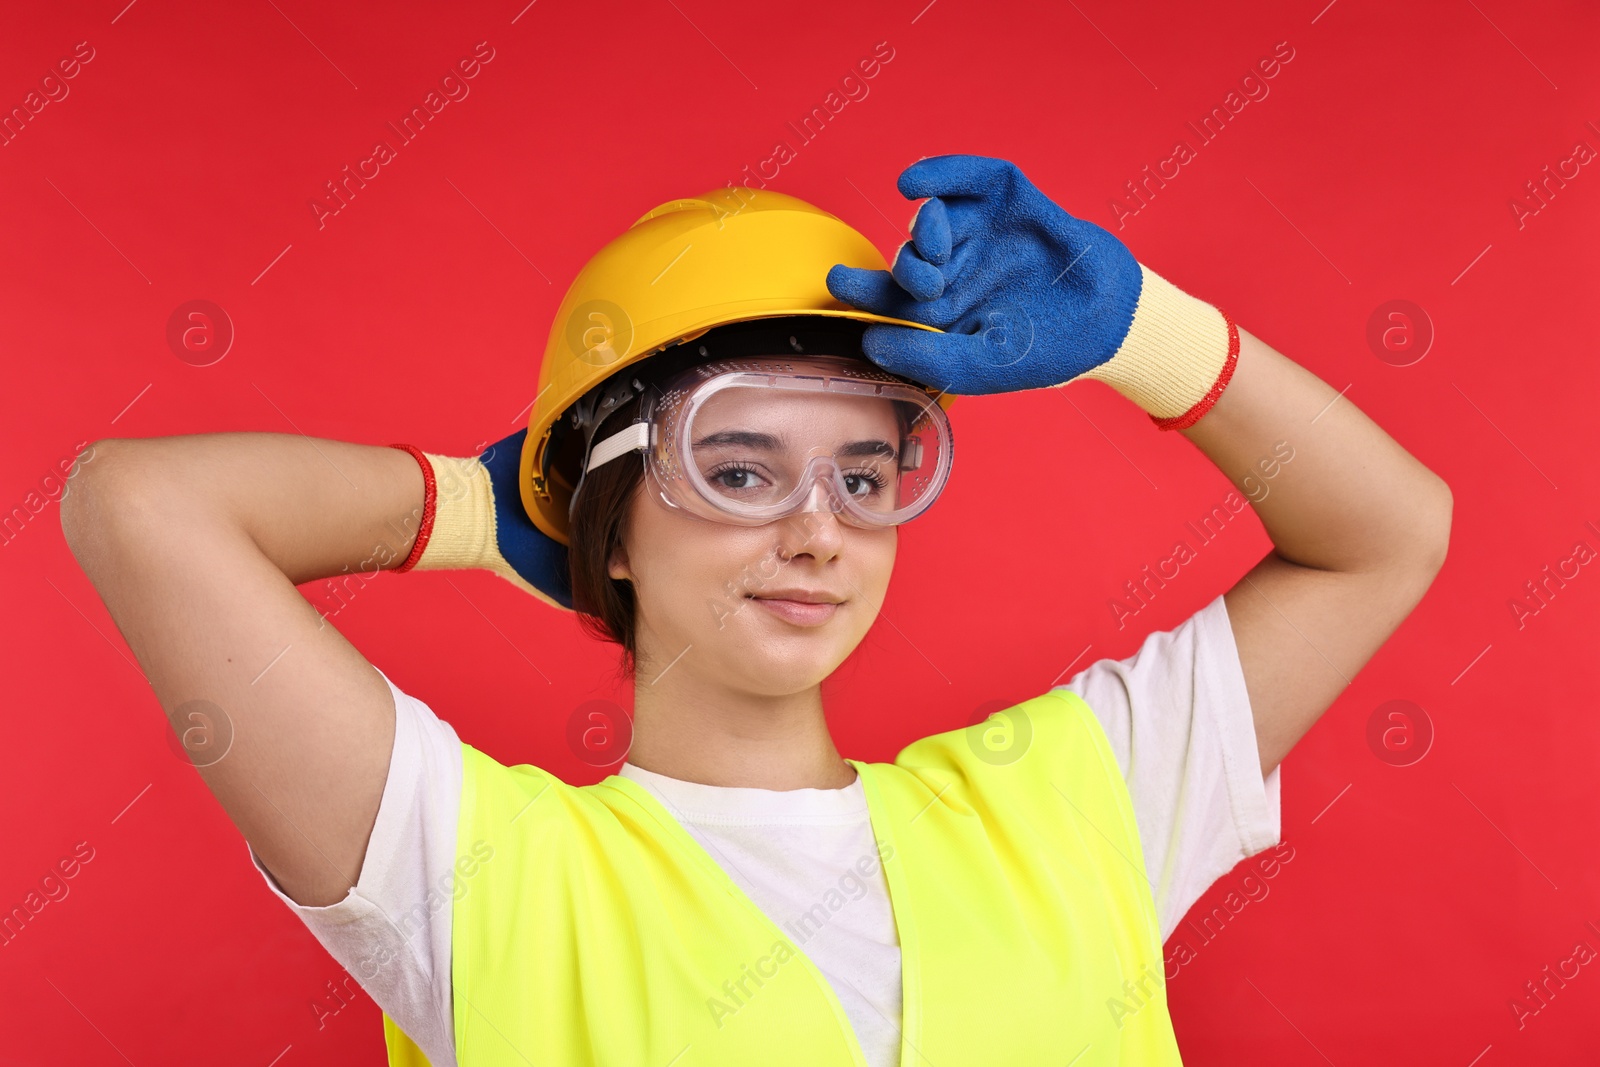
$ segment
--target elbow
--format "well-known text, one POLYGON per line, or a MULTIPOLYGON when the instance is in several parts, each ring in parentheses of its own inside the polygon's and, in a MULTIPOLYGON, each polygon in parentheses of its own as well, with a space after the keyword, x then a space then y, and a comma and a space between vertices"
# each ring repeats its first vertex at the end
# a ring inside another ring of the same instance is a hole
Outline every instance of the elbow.
POLYGON ((1425 517, 1420 531, 1419 544, 1423 547, 1422 565, 1426 572, 1430 583, 1443 567, 1447 555, 1450 534, 1453 518, 1453 495, 1447 483, 1435 475, 1434 500, 1423 513, 1425 517))
POLYGON ((74 532, 81 527, 90 468, 97 455, 103 457, 109 452, 110 440, 99 440, 88 444, 75 458, 65 473, 63 492, 59 500, 59 516, 63 531, 71 548, 74 532))
POLYGON ((1383 587, 1385 595, 1392 596, 1396 604, 1401 606, 1401 618, 1417 607, 1434 583, 1444 564, 1448 550, 1453 500, 1448 486, 1440 479, 1429 491, 1432 495, 1426 506, 1417 508, 1399 533, 1406 546, 1405 550, 1393 558, 1384 570, 1383 587))
POLYGON ((66 474, 65 487, 59 502, 59 517, 63 534, 70 551, 82 562, 85 552, 103 540, 118 512, 118 506, 109 500, 109 490, 127 481, 128 440, 111 438, 95 441, 80 452, 66 474))
POLYGON ((1446 555, 1453 518, 1453 494, 1447 483, 1440 479, 1439 486, 1441 498, 1439 523, 1437 557, 1438 566, 1442 567, 1446 555))

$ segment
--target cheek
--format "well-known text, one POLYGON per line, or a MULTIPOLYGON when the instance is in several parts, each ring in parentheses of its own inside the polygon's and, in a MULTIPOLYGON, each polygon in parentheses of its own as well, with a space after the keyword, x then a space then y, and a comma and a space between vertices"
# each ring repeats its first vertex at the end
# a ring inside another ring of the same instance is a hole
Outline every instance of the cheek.
POLYGON ((890 530, 872 533, 863 538, 857 549, 860 573, 864 591, 869 589, 880 605, 892 576, 897 553, 897 531, 892 527, 890 530))
MULTIPOLYGON (((706 522, 665 507, 642 494, 634 502, 630 515, 629 556, 641 598, 641 609, 663 627, 676 628, 714 622, 720 611, 737 610, 746 593, 756 592, 781 577, 782 567, 777 561, 774 538, 770 530, 706 522)), ((883 602, 897 556, 898 532, 896 528, 875 531, 847 530, 837 563, 875 613, 883 602)))
POLYGON ((875 550, 883 560, 886 566, 892 566, 898 549, 898 535, 899 527, 890 527, 884 530, 872 532, 875 550))
POLYGON ((731 586, 737 586, 742 574, 738 560, 758 560, 764 540, 756 530, 706 523, 643 498, 635 509, 629 551, 647 608, 664 615, 676 615, 685 610, 704 611, 707 600, 727 596, 731 586))

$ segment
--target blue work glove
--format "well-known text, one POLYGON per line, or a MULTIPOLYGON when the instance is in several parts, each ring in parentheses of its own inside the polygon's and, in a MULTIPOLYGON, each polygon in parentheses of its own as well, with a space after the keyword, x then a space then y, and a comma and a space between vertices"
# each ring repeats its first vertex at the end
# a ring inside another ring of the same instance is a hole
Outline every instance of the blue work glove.
POLYGON ((569 561, 567 548, 541 531, 528 515, 521 496, 519 480, 521 453, 527 431, 525 427, 491 445, 479 458, 489 472, 495 504, 497 546, 502 557, 523 580, 563 608, 571 609, 569 561))
POLYGON ((525 427, 488 447, 480 456, 463 458, 424 453, 433 468, 436 485, 434 520, 429 539, 413 569, 485 569, 493 571, 552 606, 570 610, 572 602, 567 548, 538 529, 526 512, 519 490, 520 454, 527 431, 525 427))
POLYGON ((825 281, 835 297, 863 310, 938 328, 942 333, 889 324, 870 324, 862 335, 865 356, 892 373, 957 394, 988 394, 1054 386, 1086 376, 1104 381, 1143 407, 1162 426, 1213 402, 1237 351, 1237 332, 1220 310, 1177 289, 1140 264, 1124 244, 1102 227, 1069 214, 1043 194, 1010 161, 973 155, 944 155, 922 159, 903 170, 896 185, 907 199, 926 198, 913 217, 910 240, 902 244, 889 271, 833 265, 825 281))
POLYGON ((989 394, 1057 385, 1113 358, 1129 329, 1141 286, 1139 264, 1122 242, 1094 223, 1074 218, 1047 198, 1010 161, 970 155, 926 157, 903 170, 896 184, 906 199, 930 198, 917 207, 909 240, 901 246, 890 271, 834 265, 826 280, 835 297, 868 311, 940 328, 944 334, 884 324, 868 325, 863 339, 865 355, 887 370, 957 394, 989 394))

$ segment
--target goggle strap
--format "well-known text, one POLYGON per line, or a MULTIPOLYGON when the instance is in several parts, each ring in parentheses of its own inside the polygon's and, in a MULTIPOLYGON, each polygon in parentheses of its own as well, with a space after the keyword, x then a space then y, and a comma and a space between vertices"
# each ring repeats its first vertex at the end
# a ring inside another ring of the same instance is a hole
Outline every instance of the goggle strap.
POLYGON ((644 421, 637 421, 602 441, 593 447, 588 464, 585 470, 590 471, 624 454, 649 447, 651 434, 652 424, 644 421))

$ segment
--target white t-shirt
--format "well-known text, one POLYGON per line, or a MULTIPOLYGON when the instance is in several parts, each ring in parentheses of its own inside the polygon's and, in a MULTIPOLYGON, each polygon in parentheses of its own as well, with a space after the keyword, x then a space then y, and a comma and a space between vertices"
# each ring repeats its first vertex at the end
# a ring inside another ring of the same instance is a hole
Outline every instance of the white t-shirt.
MULTIPOLYGON (((1062 686, 1083 697, 1105 730, 1130 792, 1164 941, 1204 891, 1242 860, 1280 841, 1279 767, 1262 779, 1251 710, 1224 599, 1220 595, 1174 630, 1151 633, 1130 659, 1095 661, 1062 686)), ((840 789, 773 790, 717 787, 674 779, 624 763, 618 772, 652 790, 664 806, 816 965, 839 996, 871 1067, 894 1067, 898 1059, 901 1004, 900 950, 860 780, 840 789), (790 927, 797 917, 843 895, 843 902, 819 928, 790 927), (863 856, 873 859, 874 877, 863 883, 851 869, 863 856)), ((433 1067, 455 1067, 451 978, 451 875, 463 772, 459 736, 424 703, 399 689, 386 676, 396 705, 396 732, 386 784, 358 883, 339 904, 303 907, 285 894, 251 849, 249 856, 273 893, 298 915, 325 948, 424 1051, 433 1067)))

